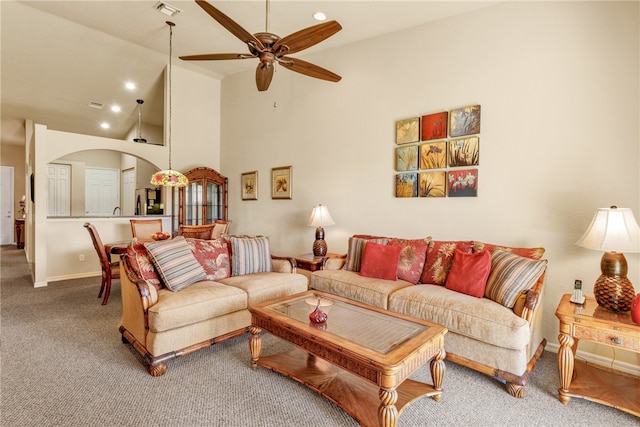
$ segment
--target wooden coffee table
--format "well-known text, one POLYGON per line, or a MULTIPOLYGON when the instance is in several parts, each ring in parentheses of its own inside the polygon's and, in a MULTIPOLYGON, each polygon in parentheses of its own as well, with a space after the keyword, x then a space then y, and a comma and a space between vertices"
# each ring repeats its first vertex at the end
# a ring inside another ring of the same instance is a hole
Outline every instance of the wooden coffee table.
POLYGON ((390 312, 371 306, 317 291, 310 291, 250 307, 252 323, 249 343, 254 370, 259 365, 292 378, 321 394, 339 406, 363 426, 394 426, 403 409, 419 396, 432 396, 436 402, 441 398, 445 365, 444 336, 448 330, 440 325, 390 312), (262 329, 297 346, 292 351, 260 358, 262 329), (309 322, 309 314, 314 308, 318 297, 330 302, 326 324, 316 325, 309 322), (433 385, 410 380, 409 376, 429 361, 433 385))

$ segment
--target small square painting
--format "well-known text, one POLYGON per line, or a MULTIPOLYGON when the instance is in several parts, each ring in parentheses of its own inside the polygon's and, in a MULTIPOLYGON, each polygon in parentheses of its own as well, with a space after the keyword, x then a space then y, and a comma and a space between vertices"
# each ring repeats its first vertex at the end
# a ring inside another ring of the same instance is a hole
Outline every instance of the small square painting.
POLYGON ((456 167, 475 166, 479 165, 479 137, 471 137, 469 138, 462 138, 449 141, 449 167, 456 167))
POLYGON ((449 137, 455 137, 476 134, 480 132, 480 112, 481 110, 480 105, 475 105, 452 110, 449 118, 450 122, 449 127, 449 137))
POLYGON ((436 172, 423 172, 419 174, 418 189, 418 197, 446 197, 446 171, 438 171, 436 172))
POLYGON ((396 175, 396 197, 417 197, 417 173, 403 173, 396 175))
POLYGON ((420 169, 439 169, 447 167, 447 141, 442 141, 440 142, 433 142, 420 145, 419 162, 420 169))
POLYGON ((415 142, 419 142, 420 132, 420 119, 421 118, 417 117, 396 121, 396 144, 403 144, 415 142))
POLYGON ((445 138, 447 137, 448 111, 422 116, 421 123, 421 137, 422 141, 432 140, 445 138))
POLYGON ((400 147, 396 148, 396 155, 395 157, 396 163, 395 167, 397 171, 412 171, 418 169, 418 148, 417 144, 412 146, 400 147))
POLYGON ((448 197, 477 197, 478 181, 478 169, 465 169, 463 170, 448 171, 448 197))

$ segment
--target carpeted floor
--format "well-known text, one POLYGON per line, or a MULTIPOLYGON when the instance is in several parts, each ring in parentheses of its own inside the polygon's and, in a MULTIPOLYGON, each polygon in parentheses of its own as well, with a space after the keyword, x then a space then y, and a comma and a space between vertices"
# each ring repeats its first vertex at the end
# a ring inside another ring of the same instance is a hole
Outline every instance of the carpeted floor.
MULTIPOLYGON (((265 369, 251 370, 247 335, 169 362, 167 372, 163 377, 152 378, 121 341, 117 326, 121 310, 119 282, 115 282, 108 305, 102 307, 98 298, 99 278, 81 279, 50 283, 46 288, 33 288, 24 252, 12 246, 2 246, 0 256, 1 406, 0 426, 202 426, 357 426, 355 422, 338 407, 297 382, 265 369)), ((545 352, 534 373, 525 399, 510 397, 500 382, 447 361, 442 402, 438 403, 429 398, 419 399, 401 413, 399 427, 434 425, 457 426, 583 426, 639 426, 640 419, 617 410, 580 399, 573 399, 566 408, 557 399, 558 378, 555 353, 545 352)), ((289 344, 265 334, 262 351, 267 354, 287 349, 289 344)), ((429 368, 424 366, 414 377, 430 383, 429 368)))

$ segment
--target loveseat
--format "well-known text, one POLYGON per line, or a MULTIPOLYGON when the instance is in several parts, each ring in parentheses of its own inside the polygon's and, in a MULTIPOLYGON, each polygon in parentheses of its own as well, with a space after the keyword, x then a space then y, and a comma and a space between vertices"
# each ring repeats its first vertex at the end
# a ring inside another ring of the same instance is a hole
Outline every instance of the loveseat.
POLYGON ((119 327, 123 342, 130 344, 153 377, 166 373, 168 360, 185 355, 247 332, 251 321, 249 306, 269 300, 305 291, 308 287, 308 278, 296 272, 294 259, 271 256, 267 237, 233 237, 211 240, 190 239, 179 236, 171 240, 160 242, 141 242, 134 240, 121 260, 121 288, 123 311, 119 327))
POLYGON ((508 393, 516 397, 524 397, 529 376, 547 343, 540 335, 541 295, 547 261, 541 259, 544 248, 513 248, 473 241, 435 241, 430 238, 408 240, 366 235, 355 235, 349 239, 349 249, 346 255, 325 259, 322 269, 314 272, 310 277, 310 288, 341 296, 445 326, 450 331, 445 338, 447 359, 493 377, 507 384, 508 393))

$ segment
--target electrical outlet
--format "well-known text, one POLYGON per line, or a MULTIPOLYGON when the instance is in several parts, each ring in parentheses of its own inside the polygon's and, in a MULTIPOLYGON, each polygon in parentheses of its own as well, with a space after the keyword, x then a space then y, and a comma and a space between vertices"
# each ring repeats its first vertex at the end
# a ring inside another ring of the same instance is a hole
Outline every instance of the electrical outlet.
POLYGON ((79 254, 79 261, 85 261, 85 257, 84 254, 79 254))

